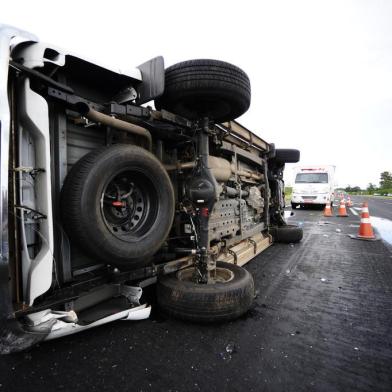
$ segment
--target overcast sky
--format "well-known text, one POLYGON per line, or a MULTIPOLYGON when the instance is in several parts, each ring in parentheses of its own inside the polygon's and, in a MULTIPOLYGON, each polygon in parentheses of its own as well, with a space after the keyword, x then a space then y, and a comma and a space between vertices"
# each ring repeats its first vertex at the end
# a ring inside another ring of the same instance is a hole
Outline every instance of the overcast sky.
MULTIPOLYGON (((199 58, 213 58, 230 62, 244 69, 250 77, 252 88, 252 102, 249 111, 238 120, 263 138, 281 148, 297 148, 301 150, 301 164, 335 164, 338 185, 359 185, 364 187, 370 182, 378 184, 380 172, 392 169, 392 1, 245 1, 221 1, 205 0, 191 1, 80 1, 2 1, 1 7, 0 22, 17 26, 35 33, 40 39, 123 69, 131 68, 157 55, 164 55, 166 67, 184 60, 199 58)), ((292 165, 287 165, 286 181, 291 182, 292 165)))

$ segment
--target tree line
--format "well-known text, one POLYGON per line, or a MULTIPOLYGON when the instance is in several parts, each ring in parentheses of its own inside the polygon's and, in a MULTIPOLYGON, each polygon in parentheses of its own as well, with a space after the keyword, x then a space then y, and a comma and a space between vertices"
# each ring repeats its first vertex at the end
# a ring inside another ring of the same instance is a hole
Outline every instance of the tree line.
POLYGON ((366 189, 362 189, 358 186, 347 186, 344 190, 349 193, 359 193, 365 191, 370 194, 378 193, 381 194, 392 194, 392 172, 386 171, 385 171, 380 174, 380 178, 379 187, 375 184, 371 183, 369 183, 366 189))

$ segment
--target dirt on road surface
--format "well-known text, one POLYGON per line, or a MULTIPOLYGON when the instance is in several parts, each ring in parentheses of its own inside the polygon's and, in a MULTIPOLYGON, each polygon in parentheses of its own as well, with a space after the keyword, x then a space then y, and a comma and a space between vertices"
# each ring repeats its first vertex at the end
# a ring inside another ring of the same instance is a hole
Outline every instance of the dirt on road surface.
POLYGON ((347 218, 324 218, 320 210, 306 210, 296 210, 290 221, 299 223, 304 229, 304 240, 299 244, 275 244, 247 266, 254 276, 258 295, 253 308, 246 316, 234 322, 218 325, 197 325, 169 319, 155 308, 151 319, 139 322, 118 322, 90 331, 42 344, 26 353, 0 357, 0 391, 39 391, 46 390, 85 391, 353 391, 392 391, 392 254, 383 241, 369 242, 350 239, 348 235, 358 232, 359 217, 350 212, 347 218))

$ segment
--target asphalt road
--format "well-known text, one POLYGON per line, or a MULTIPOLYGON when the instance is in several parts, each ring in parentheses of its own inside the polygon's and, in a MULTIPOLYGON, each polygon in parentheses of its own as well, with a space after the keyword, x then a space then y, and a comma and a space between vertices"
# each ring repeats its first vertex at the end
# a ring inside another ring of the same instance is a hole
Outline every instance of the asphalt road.
MULTIPOLYGON (((304 229, 304 238, 300 244, 274 244, 246 267, 253 273, 258 294, 254 306, 247 315, 236 321, 219 325, 196 325, 169 319, 155 307, 151 319, 138 322, 117 322, 89 331, 42 344, 24 353, 0 357, 0 391, 41 391, 45 390, 84 391, 346 391, 392 391, 392 254, 382 241, 371 242, 354 240, 346 235, 358 231, 359 216, 324 218, 319 210, 306 210, 296 210, 290 221, 299 223, 304 229)), ((154 301, 153 292, 148 299, 154 301)))
POLYGON ((392 220, 392 198, 383 197, 379 196, 370 197, 362 196, 352 196, 352 199, 356 206, 360 206, 364 201, 368 201, 370 216, 378 217, 387 219, 392 220))

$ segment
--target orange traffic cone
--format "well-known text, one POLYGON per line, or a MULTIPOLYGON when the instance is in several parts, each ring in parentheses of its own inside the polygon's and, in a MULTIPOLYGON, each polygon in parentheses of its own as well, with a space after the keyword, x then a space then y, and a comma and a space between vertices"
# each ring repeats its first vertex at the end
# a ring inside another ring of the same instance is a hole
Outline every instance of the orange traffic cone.
POLYGON ((347 198, 346 206, 351 207, 353 206, 353 204, 349 195, 347 198))
POLYGON ((345 201, 343 197, 340 202, 338 213, 337 217, 347 217, 348 215, 346 210, 345 201))
POLYGON ((333 216, 332 213, 331 207, 331 203, 328 201, 326 204, 324 211, 324 215, 325 217, 329 217, 333 216))
POLYGON ((364 202, 362 207, 361 214, 361 220, 359 230, 357 237, 357 238, 362 239, 375 239, 375 237, 370 220, 369 212, 368 207, 368 203, 364 202))

